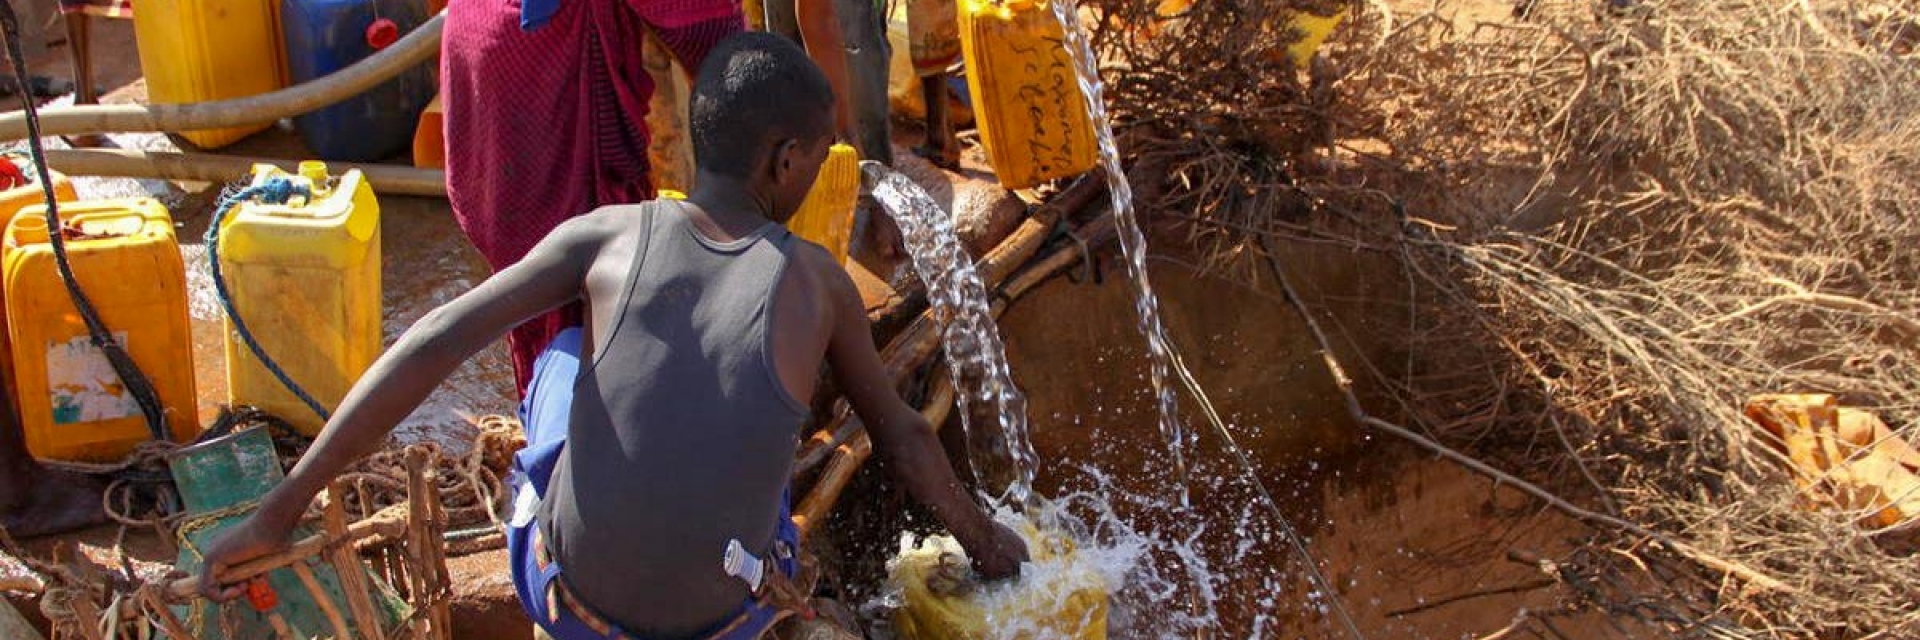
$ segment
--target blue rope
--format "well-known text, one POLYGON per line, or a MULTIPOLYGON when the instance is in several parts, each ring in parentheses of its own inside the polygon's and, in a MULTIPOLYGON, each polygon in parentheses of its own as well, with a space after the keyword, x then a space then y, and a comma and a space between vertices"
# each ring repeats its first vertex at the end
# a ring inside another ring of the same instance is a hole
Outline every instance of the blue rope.
POLYGON ((312 198, 310 187, 298 184, 283 176, 275 176, 222 198, 215 210, 205 236, 208 262, 217 297, 235 332, 253 355, 276 379, 324 421, 330 420, 330 412, 301 387, 268 355, 249 330, 237 309, 228 290, 219 258, 219 240, 223 222, 232 209, 243 202, 257 200, 269 204, 285 204, 295 195, 312 198))

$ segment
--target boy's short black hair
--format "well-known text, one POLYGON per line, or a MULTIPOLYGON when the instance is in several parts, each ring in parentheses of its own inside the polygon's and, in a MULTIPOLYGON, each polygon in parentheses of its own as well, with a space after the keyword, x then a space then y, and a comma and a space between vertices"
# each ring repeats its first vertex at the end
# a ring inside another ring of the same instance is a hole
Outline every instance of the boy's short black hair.
POLYGON ((788 138, 804 139, 831 134, 834 94, 825 76, 800 47, 780 36, 761 32, 744 32, 727 38, 712 49, 698 71, 690 103, 690 126, 695 159, 701 169, 734 176, 745 176, 767 146, 788 138))

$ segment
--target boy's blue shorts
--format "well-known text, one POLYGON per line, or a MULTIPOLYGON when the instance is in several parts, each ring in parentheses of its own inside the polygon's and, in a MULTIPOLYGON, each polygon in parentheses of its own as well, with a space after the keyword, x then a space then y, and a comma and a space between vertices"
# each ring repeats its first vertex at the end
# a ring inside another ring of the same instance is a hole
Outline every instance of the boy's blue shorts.
MULTIPOLYGON (((539 627, 556 640, 636 640, 640 637, 624 631, 593 612, 591 605, 573 600, 560 583, 561 567, 545 550, 539 524, 534 515, 567 438, 574 387, 579 375, 582 331, 576 327, 559 333, 535 362, 530 383, 519 410, 528 445, 516 455, 508 483, 513 497, 506 534, 513 579, 524 610, 539 627)), ((702 637, 725 640, 758 638, 784 615, 779 611, 749 598, 735 617, 722 622, 702 637)), ((798 533, 784 499, 777 539, 792 549, 798 549, 798 533)), ((790 577, 796 573, 797 562, 790 558, 775 561, 779 568, 790 577)))

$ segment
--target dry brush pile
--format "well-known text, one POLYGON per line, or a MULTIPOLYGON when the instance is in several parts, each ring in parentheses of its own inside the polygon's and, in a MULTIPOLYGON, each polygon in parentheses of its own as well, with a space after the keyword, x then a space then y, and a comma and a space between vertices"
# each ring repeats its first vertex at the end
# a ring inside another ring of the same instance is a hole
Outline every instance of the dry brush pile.
POLYGON ((1592 589, 1589 603, 1686 633, 1722 637, 1912 637, 1920 634, 1920 563, 1911 552, 1915 526, 1862 528, 1861 513, 1806 508, 1773 445, 1740 414, 1748 397, 1767 392, 1827 392, 1878 414, 1908 440, 1920 439, 1920 188, 1920 7, 1914 0, 1535 0, 1524 6, 1360 5, 1318 64, 1297 73, 1247 71, 1232 64, 1270 55, 1273 29, 1248 28, 1286 10, 1233 0, 1198 3, 1170 21, 1157 2, 1105 2, 1115 24, 1103 40, 1136 162, 1162 162, 1169 176, 1156 210, 1183 219, 1230 265, 1271 238, 1337 243, 1398 258, 1415 293, 1415 329, 1402 337, 1420 369, 1376 376, 1396 417, 1473 456, 1689 547, 1685 555, 1613 526, 1595 537, 1631 589, 1592 589), (1780 582, 1767 589, 1728 565, 1780 582))

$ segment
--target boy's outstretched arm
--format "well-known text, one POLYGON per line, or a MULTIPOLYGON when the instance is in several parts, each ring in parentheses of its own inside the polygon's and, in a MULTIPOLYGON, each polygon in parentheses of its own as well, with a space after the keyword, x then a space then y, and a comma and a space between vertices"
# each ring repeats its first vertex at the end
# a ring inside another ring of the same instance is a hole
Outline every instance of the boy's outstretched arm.
POLYGON ((977 572, 989 579, 1014 577, 1029 556, 1024 542, 1016 533, 997 523, 964 491, 926 419, 901 399, 874 346, 864 305, 853 282, 837 265, 826 280, 833 306, 834 323, 827 354, 837 382, 865 426, 893 477, 905 485, 915 499, 928 506, 968 552, 977 572))
POLYGON ((201 582, 203 595, 223 602, 239 595, 242 586, 219 584, 215 577, 226 568, 279 550, 314 496, 351 463, 372 452, 398 422, 406 417, 463 361, 525 320, 581 297, 586 271, 614 223, 604 214, 590 214, 563 223, 523 259, 418 320, 369 368, 346 395, 318 437, 284 481, 263 498, 257 512, 206 548, 201 582))

